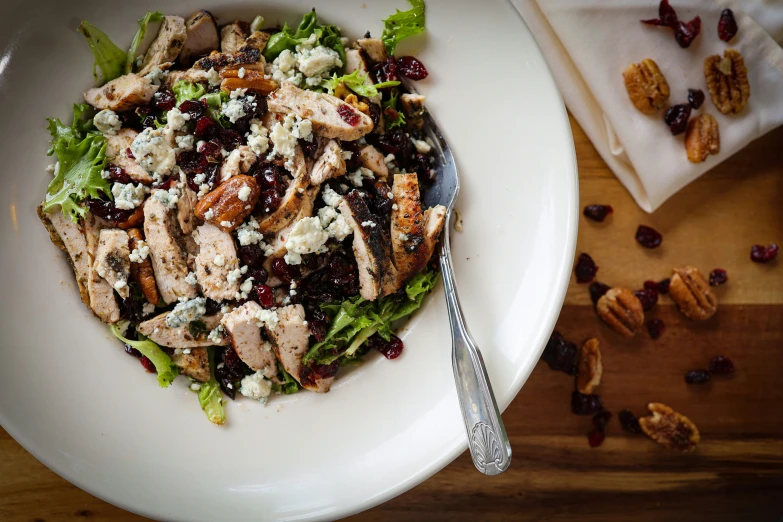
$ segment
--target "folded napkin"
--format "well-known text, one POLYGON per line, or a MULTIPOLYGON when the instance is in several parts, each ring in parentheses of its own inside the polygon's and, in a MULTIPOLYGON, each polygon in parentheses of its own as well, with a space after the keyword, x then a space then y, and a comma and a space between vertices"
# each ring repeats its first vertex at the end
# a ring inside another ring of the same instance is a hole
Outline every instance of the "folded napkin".
POLYGON ((701 33, 686 50, 678 46, 671 29, 641 24, 640 19, 658 18, 658 0, 512 0, 532 32, 546 58, 568 107, 606 162, 644 210, 652 212, 677 191, 754 140, 783 123, 783 50, 772 36, 783 42, 783 0, 670 0, 680 20, 688 21, 698 14, 702 22, 701 33), (702 89, 706 96, 705 104, 691 114, 710 113, 719 122, 721 152, 698 164, 688 162, 684 145, 684 134, 673 136, 663 121, 663 111, 653 116, 643 115, 630 102, 622 75, 627 66, 647 58, 655 60, 670 85, 669 104, 687 103, 688 88, 702 89), (722 54, 727 47, 737 49, 744 56, 751 93, 743 113, 727 116, 721 114, 713 104, 704 79, 704 59, 712 54, 722 54), (732 8, 739 28, 737 35, 728 44, 718 38, 717 27, 721 10, 732 8))

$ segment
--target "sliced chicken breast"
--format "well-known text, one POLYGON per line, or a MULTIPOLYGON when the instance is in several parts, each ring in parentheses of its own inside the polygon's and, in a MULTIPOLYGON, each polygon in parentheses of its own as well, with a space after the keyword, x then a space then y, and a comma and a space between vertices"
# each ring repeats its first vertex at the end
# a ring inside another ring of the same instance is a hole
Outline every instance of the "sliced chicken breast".
POLYGON ((168 209, 155 197, 149 197, 144 204, 144 232, 149 249, 156 280, 161 297, 167 304, 175 302, 181 297, 190 299, 198 295, 198 288, 186 281, 189 272, 186 253, 177 241, 179 233, 176 212, 172 209, 168 209))
POLYGON ((375 38, 363 38, 356 41, 357 45, 362 49, 373 62, 384 62, 387 58, 387 53, 385 45, 382 40, 375 38))
POLYGON ((136 130, 129 128, 124 128, 118 131, 116 135, 107 136, 107 141, 106 156, 107 162, 121 167, 131 178, 134 182, 149 185, 153 183, 153 177, 142 168, 133 157, 128 154, 131 144, 138 134, 136 130))
POLYGON ((267 44, 272 34, 267 32, 259 31, 255 31, 246 39, 245 44, 246 46, 255 48, 262 52, 264 51, 267 44))
POLYGON ((194 234, 194 238, 199 247, 199 251, 196 257, 196 275, 198 283, 201 287, 203 295, 217 301, 232 300, 239 291, 240 282, 238 277, 229 278, 229 274, 239 268, 234 240, 229 233, 210 223, 206 223, 197 228, 194 234))
POLYGON ((294 220, 301 210, 305 197, 305 193, 309 185, 309 177, 307 173, 305 157, 300 146, 297 145, 294 160, 294 178, 290 183, 283 197, 279 207, 259 221, 259 231, 265 234, 270 234, 278 232, 286 227, 294 220))
POLYGON ((267 311, 254 301, 249 301, 223 316, 221 323, 228 333, 233 347, 239 357, 253 370, 263 372, 264 376, 270 379, 275 379, 278 372, 275 355, 272 344, 262 337, 260 323, 258 315, 267 311))
POLYGON ((150 46, 146 53, 140 70, 138 74, 143 76, 165 63, 174 62, 179 55, 186 42, 188 36, 184 18, 177 16, 165 16, 158 33, 155 39, 150 46))
POLYGON ((446 206, 438 205, 428 209, 424 212, 425 230, 425 242, 428 254, 427 258, 429 259, 433 253, 445 225, 446 215, 446 206))
POLYGON ((309 390, 321 393, 327 392, 334 381, 334 377, 320 378, 308 368, 304 368, 301 361, 308 349, 310 332, 305 320, 305 311, 301 304, 282 307, 277 310, 278 322, 277 326, 273 329, 266 326, 265 330, 268 337, 272 342, 275 353, 286 371, 290 374, 304 387, 309 390))
POLYGON ((221 182, 226 181, 232 177, 241 174, 246 174, 257 161, 258 157, 248 145, 241 145, 230 153, 221 166, 220 173, 221 182))
POLYGON ((47 213, 43 211, 43 205, 38 205, 37 210, 38 216, 48 231, 52 242, 59 248, 68 254, 69 260, 74 272, 81 299, 85 305, 90 306, 90 301, 87 286, 90 273, 90 263, 86 238, 81 226, 62 213, 59 208, 47 213))
POLYGON ((94 265, 98 248, 100 231, 108 227, 109 223, 89 213, 85 216, 85 235, 87 243, 87 251, 89 259, 90 269, 87 286, 89 296, 90 306, 94 314, 102 321, 108 323, 116 323, 120 318, 120 311, 113 288, 108 282, 99 275, 94 265))
POLYGON ((222 27, 220 31, 220 50, 224 53, 233 53, 238 51, 245 45, 245 41, 250 35, 250 30, 248 22, 236 21, 222 27))
POLYGON ((208 71, 213 68, 217 71, 227 68, 236 68, 243 67, 255 69, 263 69, 265 63, 263 58, 259 49, 245 44, 239 51, 228 53, 220 53, 214 52, 198 60, 194 65, 195 68, 201 69, 208 71))
POLYGON ((220 39, 217 24, 212 14, 205 10, 200 10, 189 17, 185 24, 187 37, 179 55, 179 59, 180 63, 186 66, 190 65, 194 60, 213 51, 218 49, 220 45, 220 39))
POLYGON ((338 208, 353 231, 354 238, 352 245, 359 271, 360 293, 363 298, 369 301, 375 300, 381 293, 382 286, 384 279, 384 267, 388 265, 388 241, 384 245, 385 240, 381 225, 375 216, 371 214, 362 196, 358 191, 354 190, 345 195, 338 208))
MULTIPOLYGON (((367 61, 365 53, 358 49, 345 50, 346 56, 345 73, 350 74, 357 70, 360 72, 360 75, 364 75, 364 84, 370 86, 374 85, 369 73, 370 67, 367 61)), ((368 99, 377 105, 381 106, 381 95, 378 94, 368 99)))
POLYGON ((159 88, 141 75, 129 74, 112 80, 101 87, 91 88, 84 93, 84 98, 87 103, 99 110, 108 109, 117 112, 128 111, 138 106, 147 104, 159 88))
POLYGON ((102 278, 106 280, 123 299, 127 299, 130 295, 130 262, 129 237, 126 231, 119 229, 102 229, 99 234, 99 240, 93 267, 102 278))
POLYGON ((342 156, 343 151, 339 144, 336 140, 332 139, 327 142, 320 156, 313 166, 310 175, 310 183, 313 185, 319 185, 329 179, 346 174, 346 163, 342 156))
POLYGON ((164 82, 166 86, 170 88, 180 80, 186 81, 192 83, 199 83, 204 85, 208 85, 210 78, 209 71, 195 68, 191 68, 183 71, 173 71, 168 74, 164 82))
POLYGON ((388 168, 384 160, 384 155, 371 145, 367 145, 359 151, 360 158, 363 166, 371 171, 379 178, 385 180, 389 176, 388 168))
POLYGON ((424 220, 421 206, 419 186, 417 174, 395 174, 392 189, 394 205, 391 214, 391 239, 394 264, 398 272, 401 281, 405 281, 423 269, 429 258, 426 251, 424 228, 424 220))
POLYGON ((176 328, 169 327, 166 323, 167 311, 139 324, 136 330, 157 344, 170 348, 181 349, 212 346, 225 346, 229 344, 228 339, 223 338, 218 343, 208 337, 210 332, 221 323, 222 314, 203 316, 197 320, 204 324, 197 327, 186 324, 176 328))
POLYGON ((182 373, 198 381, 205 382, 209 381, 211 377, 207 347, 193 348, 175 352, 171 357, 173 363, 182 370, 182 373))
POLYGON ((319 136, 350 141, 357 140, 373 130, 373 122, 369 116, 354 109, 338 98, 327 94, 304 90, 300 89, 289 82, 284 82, 278 90, 268 96, 268 106, 270 111, 287 114, 292 113, 311 120, 314 133, 319 136), (344 116, 349 120, 354 124, 347 122, 344 116))
POLYGON ((198 200, 196 193, 185 184, 181 184, 180 188, 181 194, 177 203, 177 217, 180 228, 185 236, 191 235, 197 224, 197 221, 194 210, 198 200))
POLYGON ((425 96, 417 94, 410 94, 406 93, 401 95, 400 100, 402 111, 406 118, 407 123, 415 127, 421 127, 423 123, 425 96))

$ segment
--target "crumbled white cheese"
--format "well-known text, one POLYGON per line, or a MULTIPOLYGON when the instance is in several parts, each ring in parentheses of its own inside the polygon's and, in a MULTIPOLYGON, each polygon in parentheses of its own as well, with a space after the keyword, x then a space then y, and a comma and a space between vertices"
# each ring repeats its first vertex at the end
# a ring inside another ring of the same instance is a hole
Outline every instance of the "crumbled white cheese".
POLYGON ((121 121, 116 113, 111 110, 105 109, 96 114, 93 119, 93 123, 98 130, 105 135, 115 135, 121 129, 122 125, 121 121))
MULTIPOLYGON (((329 238, 328 233, 321 228, 321 223, 318 217, 310 217, 301 219, 295 224, 286 241, 285 246, 289 254, 304 254, 322 252, 326 250, 324 245, 329 238)), ((299 264, 297 263, 288 263, 291 264, 299 264)), ((296 260, 294 256, 293 260, 296 260)))
POLYGON ((429 153, 431 151, 431 147, 426 141, 413 139, 413 143, 418 153, 425 154, 429 153))
POLYGON ((343 215, 335 210, 334 208, 328 206, 319 209, 318 216, 322 226, 326 231, 330 237, 340 241, 344 240, 346 237, 352 233, 352 229, 345 219, 343 215))
POLYGON ((171 187, 168 191, 161 189, 157 189, 153 191, 153 196, 165 206, 170 209, 176 208, 180 195, 179 189, 171 187))
POLYGON ((226 228, 231 228, 233 225, 234 224, 230 221, 224 220, 220 222, 220 226, 226 228))
POLYGON ((266 403, 271 392, 271 381, 267 380, 261 371, 257 371, 256 373, 244 377, 240 384, 240 393, 249 398, 260 401, 263 405, 266 403))
POLYGON ((404 233, 400 233, 398 236, 399 240, 402 241, 406 241, 410 238, 409 237, 408 235, 404 233))
POLYGON ((292 170, 292 161, 295 154, 298 139, 303 139, 307 141, 312 141, 313 137, 312 132, 312 122, 307 119, 303 119, 293 114, 288 114, 282 123, 278 122, 273 126, 269 136, 273 145, 273 149, 269 156, 269 160, 277 156, 287 159, 286 168, 292 170))
POLYGON ((136 208, 141 205, 148 191, 147 187, 140 183, 137 186, 132 183, 125 184, 121 183, 114 183, 111 190, 114 197, 114 203, 117 208, 121 210, 131 210, 136 208))
POLYGON ((262 327, 266 326, 267 328, 272 329, 276 328, 279 321, 279 319, 275 310, 261 309, 256 312, 254 316, 257 321, 257 326, 262 327))
POLYGON ((150 251, 149 247, 144 240, 140 240, 129 256, 130 263, 140 263, 146 259, 149 255, 150 251))
POLYGON ((211 220, 214 216, 214 209, 211 208, 207 210, 204 215, 204 219, 207 221, 211 220))
POLYGON ((214 257, 213 262, 216 266, 223 267, 225 264, 225 259, 223 255, 219 254, 214 257))
POLYGON ((240 67, 237 74, 239 78, 244 78, 246 71, 244 67, 240 67))
POLYGON ((328 78, 331 70, 335 68, 342 67, 343 63, 338 54, 335 50, 323 46, 319 46, 312 49, 300 48, 296 60, 298 69, 305 77, 305 84, 308 86, 317 86, 321 84, 323 80, 328 78))
MULTIPOLYGON (((55 176, 59 173, 59 161, 57 161, 53 164, 51 164, 47 166, 46 171, 51 174, 55 176)), ((102 177, 103 177, 103 173, 108 171, 103 171, 102 173, 102 177)), ((109 178, 105 178, 103 179, 107 179, 109 178)))
POLYGON ((197 382, 192 382, 190 386, 190 389, 193 391, 199 391, 201 388, 201 384, 197 382))
POLYGON ((186 135, 182 136, 175 136, 175 142, 179 151, 190 151, 194 149, 194 145, 195 137, 192 135, 186 135))
POLYGON ((191 285, 196 285, 197 283, 197 276, 195 272, 189 272, 185 279, 186 282, 191 285))
POLYGON ((176 155, 174 150, 169 144, 162 129, 147 128, 136 136, 130 147, 132 153, 136 160, 143 169, 157 179, 161 179, 165 175, 169 174, 176 164, 176 155))
POLYGON ((169 73, 157 67, 151 70, 145 77, 152 85, 156 86, 160 86, 163 81, 165 80, 169 73))
POLYGON ((347 161, 351 159, 353 155, 353 152, 351 151, 343 151, 341 154, 342 159, 347 161))
POLYGON ((178 131, 182 129, 190 119, 190 114, 183 113, 176 107, 167 112, 167 122, 166 127, 173 131, 178 131))
POLYGON ((249 198, 251 193, 251 189, 247 184, 243 184, 241 188, 239 190, 237 194, 238 198, 242 201, 244 202, 248 201, 249 198))
POLYGON ((115 290, 119 291, 123 288, 127 286, 127 282, 124 280, 120 279, 118 280, 117 280, 113 286, 115 290))
POLYGON ((218 72, 212 67, 207 73, 208 83, 213 87, 221 85, 222 80, 218 72))
POLYGON ((142 312, 143 316, 147 316, 155 312, 156 308, 154 304, 147 302, 145 302, 142 307, 142 312))
POLYGON ((206 298, 202 297, 198 297, 193 299, 183 301, 178 303, 175 307, 166 317, 166 325, 171 328, 178 328, 198 319, 206 313, 206 298))
POLYGON ((247 144, 257 155, 260 155, 266 153, 269 147, 268 129, 262 125, 261 121, 253 118, 250 122, 250 132, 246 134, 247 144))
POLYGON ((248 221, 242 224, 236 229, 237 239, 242 247, 252 244, 257 244, 263 251, 265 256, 268 257, 272 255, 274 250, 271 246, 266 244, 264 240, 263 234, 259 232, 260 226, 256 219, 252 215, 248 221))
POLYGON ((243 102, 237 99, 231 99, 222 105, 221 109, 221 113, 229 119, 233 123, 246 115, 243 102))
POLYGON ((394 210, 398 210, 398 206, 395 202, 392 206, 393 211, 394 210))
POLYGON ((340 194, 336 193, 332 188, 326 185, 321 195, 324 203, 330 207, 337 208, 344 198, 340 194))
POLYGON ((371 170, 364 167, 361 167, 352 173, 346 174, 346 178, 356 187, 361 187, 363 183, 362 178, 375 179, 374 173, 371 170))
POLYGON ((374 228, 376 227, 376 223, 368 220, 361 223, 361 226, 364 227, 369 227, 374 228))
POLYGON ((225 328, 221 325, 219 325, 209 332, 207 339, 215 344, 218 344, 222 342, 223 336, 225 332, 225 328))
POLYGON ((227 275, 227 281, 229 285, 234 285, 237 281, 241 279, 242 275, 242 272, 240 268, 236 268, 236 269, 229 271, 227 275))
POLYGON ((282 51, 274 61, 266 65, 265 73, 271 76, 271 78, 279 83, 286 81, 290 82, 299 87, 301 87, 304 79, 303 74, 296 69, 296 54, 287 49, 282 51))

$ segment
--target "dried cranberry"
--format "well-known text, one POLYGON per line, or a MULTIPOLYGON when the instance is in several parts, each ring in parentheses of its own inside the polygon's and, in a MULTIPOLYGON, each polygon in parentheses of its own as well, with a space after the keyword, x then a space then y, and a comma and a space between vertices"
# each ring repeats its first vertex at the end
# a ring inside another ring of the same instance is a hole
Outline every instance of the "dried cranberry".
POLYGON ((395 81, 399 80, 397 66, 397 61, 393 56, 389 56, 386 60, 375 65, 372 70, 376 77, 377 81, 376 83, 381 83, 389 81, 395 81))
POLYGON ((670 282, 670 280, 671 279, 667 278, 662 280, 657 283, 658 287, 658 289, 657 290, 659 294, 664 294, 662 295, 668 294, 669 290, 670 282))
POLYGON ((381 110, 380 106, 374 103, 371 103, 368 105, 369 109, 369 115, 373 123, 373 128, 377 128, 380 123, 381 110))
POLYGON ((142 357, 142 354, 135 348, 125 343, 124 348, 125 352, 130 355, 138 358, 142 357))
POLYGON ((390 336, 390 341, 385 341, 380 335, 376 333, 368 339, 368 346, 372 349, 376 349, 382 353, 387 359, 395 359, 402 353, 404 346, 402 341, 397 337, 393 335, 390 336))
POLYGON ((411 56, 402 56, 397 61, 397 69, 400 74, 412 80, 418 81, 427 78, 428 74, 427 70, 420 60, 411 56))
POLYGON ((178 108, 183 113, 187 113, 190 117, 190 121, 196 121, 203 115, 205 110, 205 106, 199 101, 191 100, 186 100, 180 104, 178 108))
POLYGON ((604 442, 605 438, 605 433, 603 430, 595 429, 588 432, 588 442, 590 447, 598 447, 604 442))
POLYGON ((263 284, 267 282, 268 278, 268 272, 262 267, 257 268, 250 268, 245 275, 243 279, 246 280, 252 277, 254 284, 263 284))
POLYGON ((250 268, 259 268, 263 265, 264 257, 264 253, 260 246, 256 244, 248 244, 250 245, 241 246, 237 252, 241 265, 246 265, 250 268))
POLYGON ((205 170, 206 177, 205 182, 207 184, 211 187, 215 187, 219 178, 221 163, 210 163, 205 170))
POLYGON ((257 284, 253 286, 253 292, 257 302, 262 306, 266 308, 271 308, 274 304, 274 292, 268 285, 264 284, 257 284))
POLYGON ((570 375, 576 375, 577 371, 576 360, 578 353, 577 346, 573 343, 565 340, 559 332, 554 330, 542 354, 541 359, 548 363, 551 369, 557 371, 561 371, 570 375))
POLYGON ((594 279, 599 267, 595 263, 593 259, 586 253, 581 253, 578 258, 574 270, 577 283, 586 283, 590 282, 594 279))
POLYGON ((126 184, 133 182, 131 178, 124 169, 116 165, 111 163, 107 163, 105 168, 109 175, 109 179, 114 182, 126 184))
POLYGON ((627 410, 621 410, 618 415, 619 422, 624 430, 629 433, 636 434, 641 434, 642 430, 639 422, 637 418, 631 411, 627 410))
POLYGON ((575 390, 572 392, 571 407, 572 413, 579 415, 592 415, 602 410, 603 408, 603 403, 601 397, 596 394, 583 394, 575 390))
POLYGON ((663 320, 659 319, 651 319, 647 324, 647 328, 651 339, 656 340, 661 336, 665 329, 665 324, 663 320))
POLYGON ((176 98, 171 90, 166 87, 162 87, 154 94, 152 101, 152 105, 158 109, 164 111, 168 111, 174 108, 176 104, 176 98))
POLYGON ((308 326, 312 335, 314 336, 317 342, 322 342, 326 336, 329 326, 329 317, 319 309, 317 308, 307 314, 307 318, 308 326))
POLYGON ((720 39, 726 42, 728 42, 735 36, 738 31, 738 27, 732 10, 727 8, 722 11, 718 24, 718 34, 720 39))
POLYGON ((416 172, 421 182, 430 182, 434 180, 434 173, 430 163, 430 157, 421 153, 417 153, 411 161, 408 171, 416 172))
POLYGON ((714 374, 730 374, 734 372, 735 368, 733 362, 728 357, 722 356, 716 356, 711 359, 709 366, 709 371, 714 374))
POLYGON ((283 258, 276 258, 272 263, 272 273, 284 283, 288 284, 293 280, 299 278, 301 275, 298 267, 287 264, 283 258))
POLYGON ((216 135, 219 131, 218 124, 211 118, 207 116, 202 116, 196 121, 195 132, 196 137, 203 139, 210 139, 216 135))
POLYGON ((357 112, 347 104, 343 104, 338 107, 337 111, 341 118, 349 125, 353 127, 357 126, 361 119, 361 118, 357 112))
POLYGON ((222 307, 222 303, 207 297, 205 306, 206 310, 206 315, 213 315, 218 313, 222 307))
POLYGON ((131 159, 134 160, 136 159, 132 152, 130 147, 129 146, 126 150, 126 156, 131 159))
POLYGON ((612 417, 611 411, 604 410, 594 415, 592 420, 594 427, 598 430, 604 431, 607 424, 612 417))
POLYGON ((726 270, 720 268, 716 268, 710 273, 709 278, 709 282, 710 286, 718 286, 723 284, 727 282, 728 278, 726 270))
POLYGON ((590 296, 593 303, 597 304, 598 300, 612 288, 604 283, 598 282, 593 282, 589 287, 590 296))
POLYGON ((157 373, 155 366, 150 359, 145 356, 142 356, 140 360, 141 363, 147 372, 152 373, 157 373))
MULTIPOLYGON (((176 158, 177 165, 187 174, 185 175, 202 173, 207 166, 207 162, 203 155, 195 151, 181 151, 176 158)), ((194 182, 190 188, 197 192, 198 192, 198 187, 194 182)))
POLYGON ((279 194, 275 189, 270 189, 262 192, 260 196, 260 203, 259 208, 263 210, 266 214, 274 211, 280 206, 282 199, 279 194))
POLYGON ((664 121, 669 127, 672 135, 677 135, 683 133, 687 128, 687 124, 692 110, 690 105, 686 104, 679 104, 670 107, 667 110, 664 117, 664 121))
POLYGON ((658 296, 657 291, 653 289, 646 288, 639 290, 635 291, 634 294, 640 301, 645 312, 651 309, 657 304, 658 296))
POLYGON ((639 225, 635 237, 636 241, 645 248, 655 249, 662 243, 662 235, 654 229, 648 226, 643 225, 639 225))
POLYGON ((197 151, 203 155, 205 162, 222 164, 223 159, 222 152, 223 148, 223 144, 216 139, 213 139, 202 144, 197 151))
POLYGON ((683 48, 688 48, 692 42, 700 33, 701 25, 701 21, 699 16, 696 16, 689 22, 678 21, 678 22, 674 29, 674 34, 676 42, 683 48))
POLYGON ((390 198, 391 193, 391 189, 387 183, 383 181, 377 181, 372 184, 370 188, 373 195, 372 202, 376 215, 386 217, 390 216, 393 204, 393 199, 390 198))
POLYGON ((686 383, 691 384, 701 384, 705 383, 709 381, 711 377, 710 371, 703 369, 698 369, 690 371, 685 374, 685 379, 686 383))
POLYGON ((123 210, 116 207, 113 202, 99 199, 91 199, 86 200, 91 211, 96 215, 111 222, 116 223, 125 222, 135 210, 123 210))
POLYGON ((643 283, 643 287, 646 289, 650 289, 655 291, 658 292, 658 283, 652 280, 647 280, 643 283))
POLYGON ((597 204, 595 205, 589 205, 584 207, 583 214, 586 218, 590 219, 597 222, 603 222, 609 214, 613 214, 613 208, 608 205, 603 205, 597 204))
POLYGON ((779 249, 778 244, 772 243, 767 247, 760 245, 754 245, 751 250, 751 255, 750 257, 753 262, 762 263, 766 263, 772 261, 777 257, 779 249))
POLYGON ((329 364, 313 364, 311 367, 312 371, 321 379, 326 379, 332 377, 337 373, 339 366, 338 362, 336 361, 329 364))
POLYGON ((698 89, 688 89, 688 99, 690 106, 694 109, 699 109, 705 100, 705 96, 702 90, 698 89))
POLYGON ((233 130, 220 128, 219 134, 218 140, 222 144, 224 149, 228 151, 232 151, 244 143, 241 135, 233 130))
POLYGON ((313 159, 317 159, 318 143, 315 139, 308 141, 304 139, 299 139, 298 142, 302 149, 306 157, 313 159))

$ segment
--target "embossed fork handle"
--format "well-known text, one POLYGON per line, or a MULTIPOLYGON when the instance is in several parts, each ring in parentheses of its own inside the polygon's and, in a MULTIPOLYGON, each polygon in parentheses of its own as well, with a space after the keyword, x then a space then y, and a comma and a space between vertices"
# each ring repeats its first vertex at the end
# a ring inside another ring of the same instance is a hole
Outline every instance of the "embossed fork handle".
POLYGON ((452 333, 452 362, 458 396, 468 437, 469 447, 474 464, 479 471, 487 475, 496 475, 506 470, 510 464, 511 456, 511 447, 492 390, 481 354, 467 328, 461 308, 456 288, 450 250, 449 231, 451 214, 446 220, 441 253, 439 258, 452 333))

